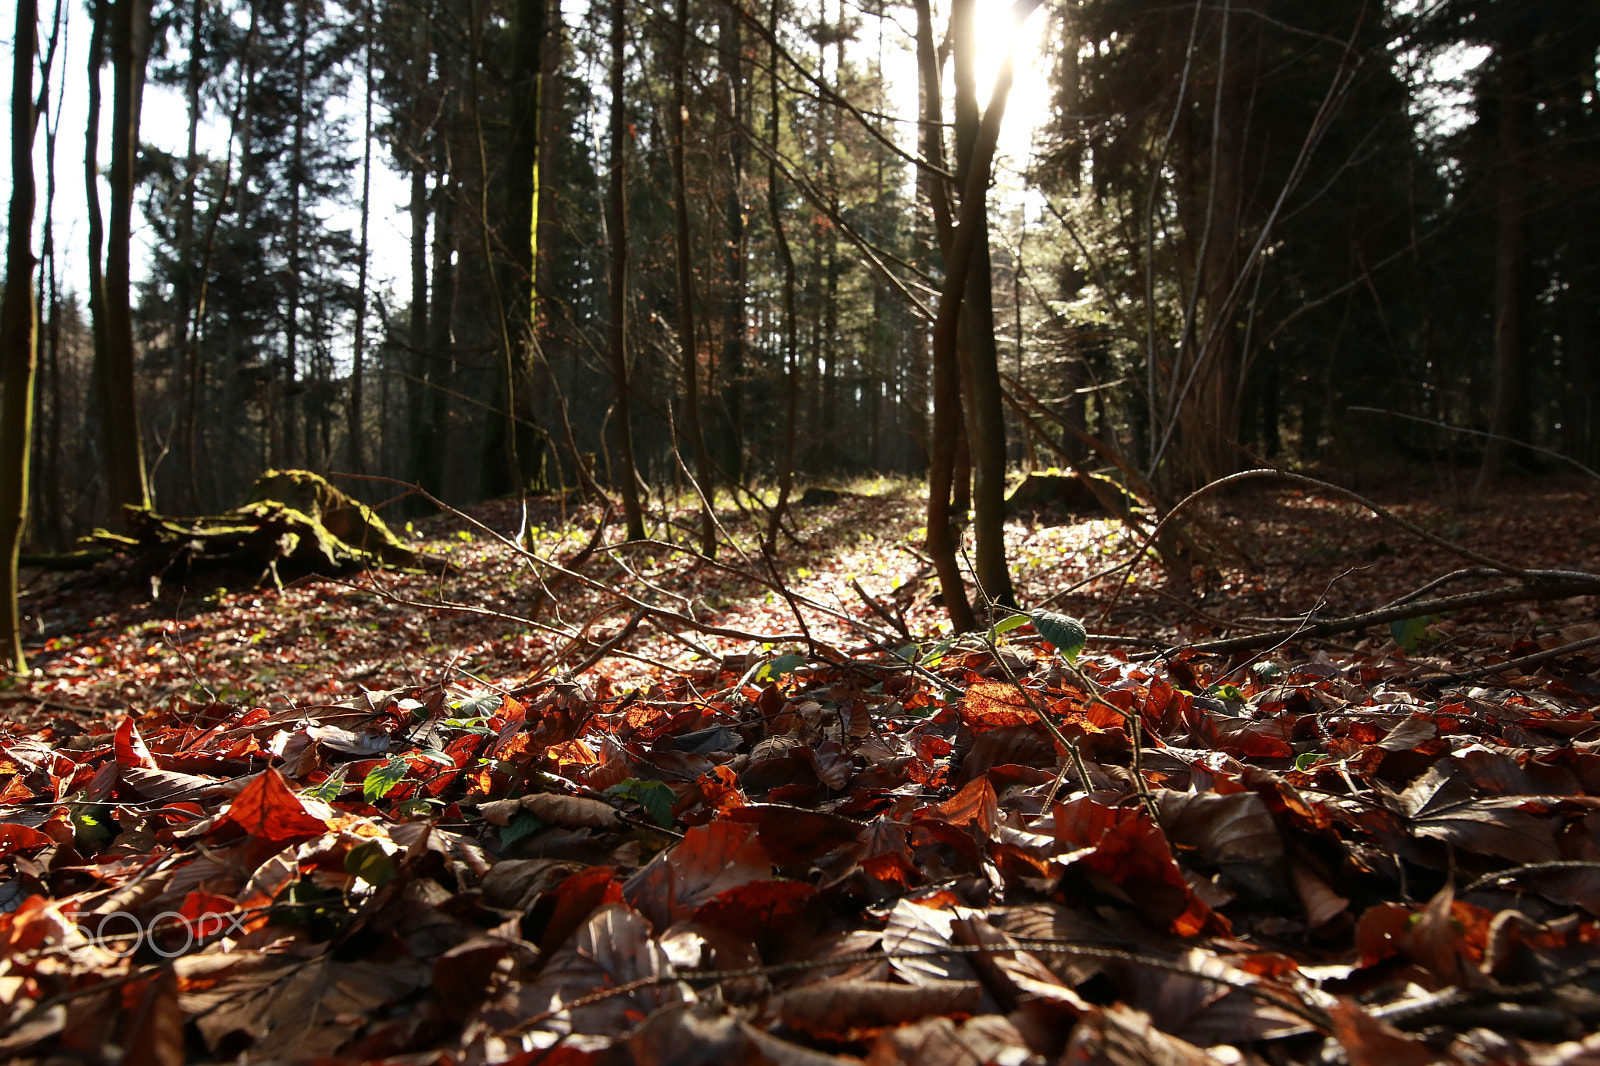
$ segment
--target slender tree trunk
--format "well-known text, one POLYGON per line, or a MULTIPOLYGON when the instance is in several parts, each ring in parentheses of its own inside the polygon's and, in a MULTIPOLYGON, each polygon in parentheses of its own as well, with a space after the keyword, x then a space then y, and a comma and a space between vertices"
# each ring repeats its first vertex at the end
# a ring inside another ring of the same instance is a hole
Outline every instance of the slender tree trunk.
MULTIPOLYGON (((976 622, 965 589, 957 557, 957 536, 950 500, 957 468, 957 451, 962 422, 961 386, 954 345, 940 342, 935 332, 932 348, 932 390, 934 411, 931 429, 926 548, 934 563, 945 608, 957 632, 976 628, 976 622)), ((928 0, 916 0, 917 34, 921 80, 923 157, 936 166, 943 162, 942 88, 939 67, 932 43, 931 9, 928 0)), ((925 169, 922 176, 934 211, 936 240, 948 267, 954 243, 949 204, 943 177, 925 169)))
POLYGON ((84 154, 87 226, 89 287, 87 299, 90 312, 94 359, 95 402, 99 412, 103 437, 108 435, 109 416, 106 410, 110 402, 106 372, 109 350, 104 269, 104 225, 100 197, 100 171, 98 149, 100 140, 101 74, 105 60, 107 23, 109 18, 109 0, 90 0, 91 36, 88 52, 88 96, 84 154))
POLYGON ((296 61, 294 89, 294 107, 290 189, 290 213, 288 235, 289 271, 289 301, 284 325, 285 349, 279 422, 281 431, 280 443, 273 462, 293 469, 301 464, 297 430, 299 340, 302 290, 301 230, 306 118, 304 102, 306 76, 306 51, 308 32, 306 6, 307 0, 295 0, 296 61))
MULTIPOLYGON (((1003 603, 1014 602, 1003 548, 1004 411, 992 412, 990 403, 999 396, 998 370, 993 347, 992 309, 983 297, 988 291, 987 263, 987 190, 993 156, 1013 77, 1010 49, 998 73, 987 110, 975 129, 961 118, 964 109, 976 110, 969 67, 963 72, 963 58, 969 65, 975 37, 969 0, 958 0, 952 19, 957 78, 958 148, 970 144, 963 169, 964 183, 959 224, 955 231, 933 334, 935 368, 954 362, 964 303, 974 300, 974 275, 984 281, 978 311, 970 317, 971 333, 988 333, 987 357, 977 348, 982 339, 970 336, 974 350, 968 362, 968 390, 975 411, 967 420, 975 469, 975 503, 976 575, 990 599, 1003 603)), ((934 536, 934 486, 930 483, 929 535, 934 536)), ((957 606, 947 593, 947 609, 957 606)), ((959 628, 961 621, 952 614, 952 620, 959 628)))
POLYGON ((703 427, 699 380, 700 376, 693 285, 693 269, 685 159, 685 141, 689 110, 687 87, 688 0, 677 0, 675 15, 676 46, 673 75, 674 99, 671 127, 677 279, 680 345, 684 391, 684 434, 689 443, 695 463, 695 477, 704 496, 701 512, 700 552, 710 558, 716 552, 716 535, 713 511, 716 487, 703 427))
MULTIPOLYGON (((965 184, 962 201, 962 232, 956 235, 952 259, 962 256, 962 238, 970 236, 969 262, 948 264, 951 278, 962 272, 965 291, 951 302, 965 323, 967 342, 959 360, 968 407, 966 422, 973 466, 974 566, 982 590, 991 601, 1014 607, 1015 601, 1004 547, 1004 511, 1006 448, 1004 413, 995 336, 986 198, 994 144, 983 142, 978 115, 975 80, 976 25, 974 0, 956 0, 952 8, 952 46, 955 75, 958 155, 965 184)), ((1008 53, 1007 63, 997 78, 983 127, 992 127, 995 138, 1004 113, 1012 72, 1008 53)), ((946 298, 941 297, 940 318, 944 318, 946 298)), ((947 282, 945 297, 953 296, 947 282)))
POLYGON ((507 156, 506 200, 511 300, 507 331, 509 338, 507 460, 517 472, 517 491, 543 486, 544 439, 536 430, 534 383, 536 357, 540 203, 544 162, 543 126, 544 66, 549 17, 549 0, 516 0, 510 94, 510 138, 507 156))
POLYGON ((770 0, 769 38, 772 42, 769 58, 770 88, 768 129, 771 152, 768 158, 768 204, 770 220, 783 268, 783 314, 782 339, 785 374, 785 425, 778 469, 778 498, 769 518, 765 541, 768 552, 774 551, 778 531, 787 507, 793 483, 796 444, 799 384, 797 339, 796 286, 796 264, 788 239, 782 212, 783 193, 776 162, 780 147, 781 123, 781 100, 779 82, 778 30, 781 0, 770 0))
POLYGON ((723 5, 719 40, 720 62, 728 120, 727 139, 729 169, 724 208, 725 240, 725 277, 722 348, 719 363, 726 423, 722 451, 722 468, 733 485, 742 482, 744 469, 744 359, 748 271, 746 261, 744 185, 748 148, 742 128, 748 124, 740 121, 748 111, 743 75, 741 17, 732 4, 723 5))
MULTIPOLYGON (((1495 234, 1493 260, 1493 367, 1490 430, 1502 438, 1525 441, 1529 434, 1528 369, 1524 348, 1527 259, 1528 170, 1526 159, 1529 121, 1528 54, 1531 45, 1519 30, 1501 44, 1498 75, 1497 127, 1498 153, 1495 172, 1495 234)), ((1505 439, 1489 438, 1485 447, 1484 460, 1473 495, 1480 499, 1492 480, 1504 474, 1514 447, 1505 439)))
MULTIPOLYGON (((191 416, 194 408, 186 402, 192 372, 187 364, 196 346, 191 342, 190 331, 194 318, 192 313, 196 284, 195 253, 195 206, 200 158, 198 146, 205 47, 205 0, 193 0, 189 12, 190 26, 185 91, 188 128, 183 182, 176 237, 178 267, 174 281, 174 313, 171 325, 174 337, 170 347, 172 355, 168 384, 169 404, 191 416)), ((196 463, 193 448, 196 435, 192 421, 186 419, 181 430, 182 445, 177 453, 181 472, 194 470, 196 463)), ((199 513, 191 492, 191 513, 199 513)), ((192 485, 193 477, 186 479, 192 485)))
POLYGON ((150 503, 137 398, 136 373, 130 286, 130 246, 141 102, 149 32, 148 0, 115 0, 111 8, 111 47, 114 73, 112 155, 110 173, 111 203, 102 304, 106 321, 104 358, 100 370, 105 459, 108 467, 112 505, 147 509, 150 503))
MULTIPOLYGON (((481 25, 476 2, 469 4, 470 33, 469 82, 468 90, 478 162, 477 211, 485 282, 489 286, 502 373, 497 387, 502 401, 491 417, 490 431, 486 436, 491 449, 500 453, 485 456, 486 480, 493 490, 526 493, 528 486, 518 447, 517 419, 519 410, 528 411, 525 401, 519 398, 519 388, 527 376, 523 369, 522 346, 513 338, 501 275, 494 256, 495 240, 490 214, 488 153, 481 108, 480 73, 483 63, 481 25)), ((525 305, 526 272, 520 262, 514 269, 514 305, 525 305)), ((537 136, 537 124, 531 120, 537 113, 536 105, 521 117, 537 136)))
POLYGON ((27 671, 18 610, 18 559, 28 518, 29 470, 37 347, 37 321, 33 290, 34 260, 31 245, 35 190, 32 154, 37 118, 33 96, 33 74, 37 51, 37 12, 35 0, 17 0, 13 45, 13 79, 11 137, 12 194, 9 211, 5 292, 0 307, 0 549, 5 552, 0 588, 0 651, 15 674, 27 671))
POLYGON ((367 276, 368 270, 373 118, 372 54, 373 47, 372 0, 367 0, 363 9, 364 61, 363 72, 364 106, 362 184, 357 295, 347 416, 348 455, 352 473, 365 474, 365 446, 363 420, 364 350, 367 303, 367 276))
POLYGON ((443 493, 447 454, 451 433, 451 411, 455 356, 453 337, 454 311, 457 275, 455 263, 456 243, 455 229, 457 184, 450 172, 450 152, 441 149, 440 170, 433 193, 434 237, 432 247, 432 277, 427 342, 420 354, 424 362, 423 385, 423 405, 426 413, 419 428, 415 471, 421 485, 437 496, 443 493))
POLYGON ((608 329, 610 366, 615 392, 615 444, 617 451, 616 475, 622 495, 627 534, 629 540, 646 539, 632 445, 629 371, 627 358, 628 336, 628 260, 627 161, 629 132, 625 104, 625 42, 624 0, 611 0, 610 39, 610 143, 611 159, 607 205, 607 223, 610 240, 610 321, 608 329))
POLYGON ((53 120, 50 111, 50 66, 62 35, 65 11, 57 5, 44 65, 38 111, 45 128, 45 185, 39 289, 34 302, 36 326, 34 424, 41 441, 31 441, 30 481, 37 499, 28 501, 31 509, 36 504, 49 548, 57 551, 65 542, 62 491, 48 491, 59 484, 56 474, 59 468, 59 365, 61 304, 58 270, 59 264, 54 241, 54 199, 56 191, 56 150, 60 118, 60 101, 53 120), (56 384, 54 391, 37 389, 37 379, 40 374, 56 384), (48 429, 46 430, 46 397, 50 400, 48 429))

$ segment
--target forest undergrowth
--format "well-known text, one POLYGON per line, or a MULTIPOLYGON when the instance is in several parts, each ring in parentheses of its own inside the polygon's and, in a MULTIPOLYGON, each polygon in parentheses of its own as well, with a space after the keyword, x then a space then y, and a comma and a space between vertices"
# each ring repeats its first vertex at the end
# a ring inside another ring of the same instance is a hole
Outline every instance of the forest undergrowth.
POLYGON ((1552 582, 1600 572, 1600 522, 1590 485, 1543 480, 1516 487, 1476 511, 1414 484, 1375 492, 1372 500, 1434 538, 1425 541, 1353 500, 1307 486, 1249 483, 1194 504, 1211 554, 1172 574, 1151 554, 1127 571, 1142 542, 1114 521, 1019 515, 1006 530, 1020 604, 1082 619, 1088 645, 1073 659, 1005 609, 991 633, 952 637, 924 556, 917 486, 880 483, 795 512, 796 528, 763 553, 757 517, 728 508, 716 563, 693 555, 695 512, 684 510, 633 546, 597 506, 500 502, 406 526, 428 568, 263 585, 243 573, 156 582, 131 568, 35 575, 27 593, 33 674, 0 693, 7 728, 0 747, 0 1052, 19 1061, 223 1061, 957 1063, 1592 1062, 1600 1049, 1600 741, 1600 629, 1593 595, 1535 596, 1552 582), (1311 626, 1383 608, 1451 574, 1411 603, 1516 585, 1531 594, 1319 636, 1311 626))

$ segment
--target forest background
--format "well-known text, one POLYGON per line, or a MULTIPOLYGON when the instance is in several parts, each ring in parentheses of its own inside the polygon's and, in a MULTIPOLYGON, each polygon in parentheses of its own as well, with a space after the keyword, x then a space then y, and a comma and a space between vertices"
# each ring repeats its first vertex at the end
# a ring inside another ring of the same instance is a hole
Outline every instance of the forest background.
MULTIPOLYGON (((43 15, 13 147, 38 130, 39 212, 10 220, 40 251, 12 246, 12 279, 31 278, 38 328, 27 346, 8 340, 6 428, 26 444, 28 546, 57 552, 128 505, 211 514, 238 503, 263 468, 300 467, 413 481, 449 504, 568 486, 620 494, 632 536, 649 493, 742 487, 807 478, 883 472, 929 476, 928 545, 956 624, 967 625, 951 528, 972 508, 975 575, 998 600, 1010 596, 1000 525, 1006 471, 1054 464, 1102 467, 1160 511, 1187 490, 1257 462, 1336 467, 1349 477, 1392 454, 1457 463, 1473 496, 1513 466, 1537 468, 1542 447, 1585 465, 1600 459, 1596 408, 1597 12, 1538 0, 1160 5, 1124 0, 1016 4, 1010 11, 1041 73, 1012 102, 1007 14, 954 5, 559 4, 536 0, 328 3, 317 0, 121 0, 38 11, 19 3, 17 41, 43 15), (56 189, 79 163, 93 188, 82 233, 56 189), (372 240, 393 213, 394 175, 405 187, 406 245, 372 240), (992 165, 1005 124, 1033 134, 1006 169, 992 165), (66 99, 86 99, 86 129, 61 124, 66 99), (184 106, 149 114, 147 86, 184 106)), ((372 501, 389 489, 349 484, 372 501)))

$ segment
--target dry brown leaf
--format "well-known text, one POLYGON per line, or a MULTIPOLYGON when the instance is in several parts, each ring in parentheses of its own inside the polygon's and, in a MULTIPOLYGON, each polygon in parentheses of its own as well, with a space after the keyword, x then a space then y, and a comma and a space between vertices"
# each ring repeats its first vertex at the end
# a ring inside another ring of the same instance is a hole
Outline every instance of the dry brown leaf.
POLYGON ((546 793, 537 793, 521 797, 521 807, 548 824, 570 827, 613 828, 624 824, 620 814, 610 805, 602 801, 583 797, 546 793))
POLYGON ((1114 1003, 1103 1009, 1097 1008, 1079 1024, 1073 1033, 1066 1051, 1059 1061, 1059 1066, 1222 1066, 1221 1061, 1200 1048, 1156 1029, 1147 1014, 1114 1003))
POLYGON ((976 1010, 982 995, 982 987, 976 982, 928 980, 916 985, 861 980, 819 982, 789 990, 779 998, 778 1015, 791 1027, 819 1036, 841 1036, 855 1031, 882 1028, 934 1015, 942 1016, 954 1013, 970 1014, 976 1010))

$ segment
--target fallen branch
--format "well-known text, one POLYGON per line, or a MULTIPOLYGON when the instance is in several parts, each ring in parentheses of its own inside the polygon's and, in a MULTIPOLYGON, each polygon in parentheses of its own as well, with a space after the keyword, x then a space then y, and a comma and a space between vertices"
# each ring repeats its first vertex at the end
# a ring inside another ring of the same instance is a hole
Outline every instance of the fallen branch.
POLYGON ((1464 681, 1492 675, 1511 669, 1518 669, 1547 662, 1591 647, 1600 646, 1600 635, 1568 643, 1561 646, 1507 661, 1466 671, 1437 675, 1416 679, 1413 684, 1431 684, 1464 681))
MULTIPOLYGON (((1297 638, 1312 638, 1352 632, 1392 622, 1471 608, 1521 602, 1537 602, 1600 593, 1600 575, 1574 575, 1573 579, 1559 582, 1547 581, 1415 602, 1344 617, 1303 622, 1299 626, 1243 636, 1184 645, 1165 652, 1138 654, 1130 658, 1137 661, 1166 657, 1178 651, 1221 653, 1244 650, 1297 638)), ((1503 664, 1488 672, 1505 668, 1503 664)))

